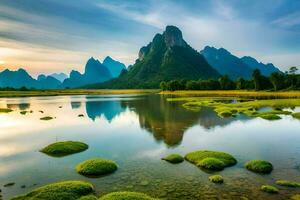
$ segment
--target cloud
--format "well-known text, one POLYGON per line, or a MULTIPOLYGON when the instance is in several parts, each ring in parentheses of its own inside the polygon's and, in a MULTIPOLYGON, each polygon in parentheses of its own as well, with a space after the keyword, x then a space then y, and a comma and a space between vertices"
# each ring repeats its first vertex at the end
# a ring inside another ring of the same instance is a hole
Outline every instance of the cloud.
POLYGON ((277 25, 284 28, 291 28, 297 26, 299 26, 300 24, 300 11, 296 12, 295 12, 284 16, 277 19, 272 22, 272 24, 277 25))

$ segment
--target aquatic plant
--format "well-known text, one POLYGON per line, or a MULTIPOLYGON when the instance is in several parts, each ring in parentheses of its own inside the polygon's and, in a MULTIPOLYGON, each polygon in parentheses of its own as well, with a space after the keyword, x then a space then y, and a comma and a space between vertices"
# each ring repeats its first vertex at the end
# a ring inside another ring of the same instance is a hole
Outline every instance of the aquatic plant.
POLYGON ((43 186, 32 191, 26 194, 17 196, 11 199, 14 200, 23 200, 44 199, 51 200, 68 199, 73 200, 78 199, 84 196, 92 194, 94 189, 92 185, 90 183, 79 181, 64 181, 43 186))
POLYGON ((177 154, 171 154, 167 156, 161 159, 167 161, 168 161, 168 162, 176 164, 176 163, 180 163, 184 161, 184 159, 181 155, 177 154))
POLYGON ((99 176, 108 174, 112 173, 117 170, 118 166, 117 165, 114 161, 110 160, 103 159, 99 158, 97 158, 93 159, 87 160, 81 163, 76 166, 76 171, 80 174, 86 176, 99 176))
MULTIPOLYGON (((185 109, 196 111, 201 109, 201 107, 209 107, 213 108, 216 113, 222 118, 229 117, 233 117, 237 115, 237 114, 241 114, 245 115, 249 117, 260 117, 264 119, 270 120, 274 120, 281 119, 279 115, 290 115, 293 113, 289 111, 282 110, 282 108, 287 108, 291 107, 300 106, 300 99, 283 99, 261 100, 250 100, 241 102, 233 103, 229 103, 224 101, 229 99, 227 98, 221 98, 187 97, 181 97, 177 98, 168 98, 167 101, 184 101, 183 106, 185 109), (260 111, 259 109, 264 107, 268 107, 273 108, 273 110, 265 111, 260 111)), ((298 117, 294 113, 293 116, 298 117)))
POLYGON ((224 180, 222 176, 220 175, 214 175, 209 177, 209 181, 213 182, 214 183, 219 183, 219 184, 224 182, 224 180))
POLYGON ((289 187, 300 187, 300 183, 298 182, 286 180, 277 180, 276 183, 277 185, 289 187))
POLYGON ((124 191, 126 192, 113 192, 103 196, 98 199, 101 200, 157 200, 159 199, 153 198, 145 194, 136 192, 128 192, 124 191))
POLYGON ((72 154, 81 152, 86 150, 87 148, 88 150, 88 145, 84 143, 75 141, 62 141, 64 142, 59 142, 53 143, 47 146, 40 150, 42 152, 46 154, 51 156, 58 157, 66 156, 72 154))
POLYGON ((205 169, 214 170, 222 170, 223 168, 235 165, 237 162, 237 160, 231 155, 223 152, 211 151, 204 150, 202 151, 196 151, 189 153, 185 156, 185 159, 195 165, 205 169))
POLYGON ((0 108, 0 113, 8 113, 14 111, 12 109, 6 108, 0 108))
POLYGON ((291 115, 295 118, 300 119, 300 112, 296 112, 298 113, 294 113, 291 115))
POLYGON ((45 120, 46 121, 54 119, 52 118, 54 117, 47 116, 45 117, 40 118, 40 120, 45 120))
POLYGON ((253 172, 264 174, 266 174, 271 173, 271 172, 273 169, 273 167, 271 163, 267 161, 263 160, 253 160, 246 162, 245 167, 245 168, 253 172))
POLYGON ((279 193, 279 191, 276 187, 269 185, 262 185, 261 188, 262 191, 269 193, 275 194, 279 193))

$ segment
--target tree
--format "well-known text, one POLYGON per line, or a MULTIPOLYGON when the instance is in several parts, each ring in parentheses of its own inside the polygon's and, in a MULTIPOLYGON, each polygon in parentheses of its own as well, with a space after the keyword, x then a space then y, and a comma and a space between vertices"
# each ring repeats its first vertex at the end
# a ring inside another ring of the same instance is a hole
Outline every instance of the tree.
POLYGON ((283 74, 276 72, 275 72, 271 74, 269 79, 270 79, 271 82, 275 91, 285 88, 284 87, 285 78, 283 74))
POLYGON ((241 89, 245 89, 245 81, 241 76, 236 82, 236 89, 241 90, 241 89))
POLYGON ((256 69, 255 69, 252 74, 252 80, 253 78, 254 86, 255 90, 259 90, 261 89, 261 85, 260 83, 261 79, 261 75, 260 70, 256 69))
POLYGON ((160 89, 164 91, 168 89, 167 87, 167 83, 164 81, 163 80, 160 84, 160 89))
POLYGON ((293 66, 291 68, 290 66, 289 73, 290 74, 295 75, 297 73, 298 69, 297 67, 293 66))
POLYGON ((219 79, 220 85, 222 90, 227 90, 234 89, 235 84, 234 83, 234 82, 229 79, 227 75, 224 76, 223 76, 219 79))

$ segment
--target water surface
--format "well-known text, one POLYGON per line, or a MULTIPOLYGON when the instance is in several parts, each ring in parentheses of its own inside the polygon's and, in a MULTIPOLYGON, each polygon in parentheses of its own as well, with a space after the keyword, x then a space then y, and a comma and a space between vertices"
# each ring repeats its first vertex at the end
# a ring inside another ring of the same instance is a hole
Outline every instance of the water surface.
POLYGON ((279 195, 272 195, 261 192, 259 189, 262 184, 273 184, 276 179, 288 179, 300 181, 300 172, 297 168, 300 164, 300 120, 294 119, 290 116, 282 116, 282 120, 270 121, 258 118, 241 117, 220 119, 211 108, 204 108, 198 112, 188 111, 181 106, 181 102, 167 102, 163 96, 157 95, 102 95, 100 96, 71 96, 49 97, 11 98, 0 98, 0 108, 9 107, 15 111, 7 114, 0 114, 0 187, 5 200, 15 195, 27 192, 37 187, 53 182, 65 180, 85 180, 94 184, 98 196, 113 191, 138 191, 147 193, 155 197, 167 197, 167 199, 240 199, 244 197, 251 199, 287 199, 294 194, 300 193, 300 189, 292 189, 282 188, 279 195), (225 183, 221 185, 216 185, 208 181, 209 174, 186 162, 174 166, 160 159, 171 153, 180 153, 184 155, 193 150, 212 150, 228 152, 237 158, 239 164, 219 172, 225 179, 225 183), (115 160, 119 166, 117 172, 111 175, 99 178, 87 178, 77 174, 74 168, 79 162, 96 157, 100 157, 115 160), (84 152, 60 158, 53 158, 38 152, 41 148, 50 143, 66 140, 73 140, 85 142, 89 145, 89 149, 84 152), (243 167, 244 162, 251 159, 265 159, 273 163, 274 171, 269 175, 259 175, 246 171, 243 167), (51 116, 56 118, 49 121, 41 121, 40 117, 51 116), (14 186, 4 188, 3 185, 10 182, 15 182, 14 186), (25 115, 20 114, 21 110, 34 111, 25 115), (77 117, 81 113, 85 117, 77 117))

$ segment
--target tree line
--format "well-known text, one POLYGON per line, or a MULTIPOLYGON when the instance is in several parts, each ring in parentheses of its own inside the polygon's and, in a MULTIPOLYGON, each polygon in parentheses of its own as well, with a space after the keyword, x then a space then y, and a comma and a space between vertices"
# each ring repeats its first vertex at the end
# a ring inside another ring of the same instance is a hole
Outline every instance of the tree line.
POLYGON ((227 75, 221 77, 217 80, 212 79, 206 80, 178 80, 162 81, 160 84, 160 89, 165 90, 171 91, 180 90, 245 90, 272 90, 276 91, 281 90, 296 90, 300 89, 300 74, 297 74, 297 67, 291 67, 288 71, 284 73, 278 72, 274 72, 268 77, 262 75, 259 69, 253 71, 251 80, 247 80, 243 78, 240 78, 234 81, 230 79, 227 75))

